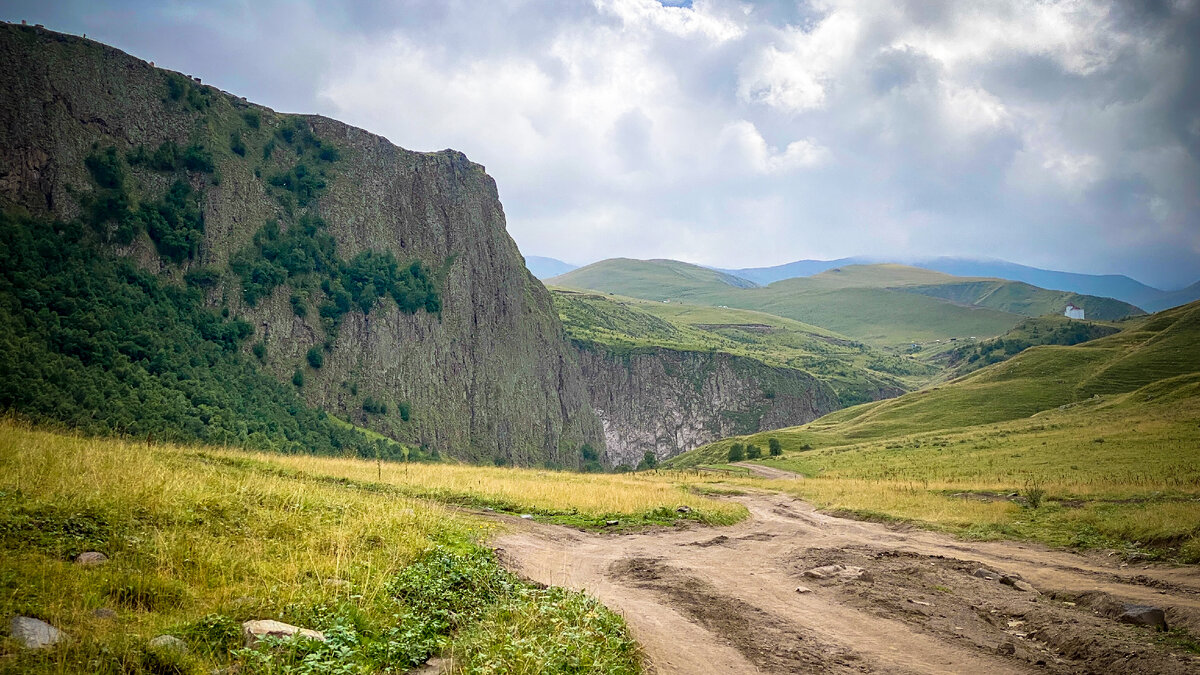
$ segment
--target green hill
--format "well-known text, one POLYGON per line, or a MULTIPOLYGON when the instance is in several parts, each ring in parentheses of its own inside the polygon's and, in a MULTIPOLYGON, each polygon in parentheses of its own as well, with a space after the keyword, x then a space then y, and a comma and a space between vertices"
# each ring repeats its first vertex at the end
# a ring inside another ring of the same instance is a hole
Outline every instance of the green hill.
POLYGON ((762 311, 831 330, 874 345, 891 346, 975 336, 992 337, 1014 328, 1024 316, 1061 313, 1069 302, 1081 306, 1094 318, 1115 319, 1142 313, 1138 308, 1115 300, 1042 289, 1024 283, 982 279, 966 279, 924 269, 899 265, 851 265, 830 270, 814 276, 786 279, 761 288, 721 272, 674 261, 605 260, 550 280, 553 284, 573 288, 596 290, 669 303, 678 301, 762 311))
MULTIPOLYGON (((1085 401, 1095 396, 1124 394, 1159 382, 1200 373, 1200 303, 1194 303, 1131 321, 1131 325, 1112 335, 1073 346, 1040 346, 1029 349, 1012 358, 947 383, 889 400, 866 404, 833 413, 806 425, 774 433, 786 448, 826 448, 921 433, 942 432, 1030 417, 1040 412, 1085 401)), ((674 459, 676 467, 719 461, 733 440, 727 439, 674 459)), ((767 435, 749 437, 765 447, 767 435)))
POLYGON ((679 303, 662 303, 621 296, 590 293, 552 288, 555 304, 568 335, 575 341, 603 344, 611 349, 624 350, 658 347, 682 351, 719 352, 752 358, 770 366, 804 370, 831 385, 843 405, 851 405, 917 388, 938 373, 936 368, 908 357, 887 354, 835 332, 762 312, 679 303))

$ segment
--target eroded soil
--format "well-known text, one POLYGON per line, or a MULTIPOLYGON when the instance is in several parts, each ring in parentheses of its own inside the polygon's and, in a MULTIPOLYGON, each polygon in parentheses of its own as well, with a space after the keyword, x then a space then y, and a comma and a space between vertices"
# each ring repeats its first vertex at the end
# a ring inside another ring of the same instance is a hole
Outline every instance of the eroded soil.
POLYGON ((917 672, 922 673, 1200 673, 1200 657, 1178 644, 1200 635, 1200 571, 1187 567, 1123 565, 1121 559, 1049 550, 1036 545, 1007 542, 967 542, 936 533, 844 519, 820 513, 806 503, 784 495, 752 494, 735 497, 749 508, 752 517, 734 526, 654 531, 628 535, 593 534, 511 518, 512 530, 494 542, 501 559, 515 571, 537 582, 587 591, 624 616, 646 653, 649 670, 660 673, 917 672), (1151 604, 1166 610, 1174 641, 1150 629, 1116 621, 1124 603, 1151 604), (804 571, 829 564, 863 569, 861 578, 812 579, 804 571), (1025 592, 998 580, 1014 573, 1037 589, 1025 592))

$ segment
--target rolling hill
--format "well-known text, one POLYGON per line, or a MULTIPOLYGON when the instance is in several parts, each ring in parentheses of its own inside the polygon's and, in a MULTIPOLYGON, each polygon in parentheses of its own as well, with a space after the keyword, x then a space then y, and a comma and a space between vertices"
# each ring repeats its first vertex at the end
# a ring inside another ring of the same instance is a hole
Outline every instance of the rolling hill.
MULTIPOLYGON (((937 433, 1021 419, 1064 406, 1077 405, 1095 397, 1127 394, 1144 388, 1146 400, 1167 396, 1192 396, 1200 366, 1200 306, 1199 302, 1129 321, 1130 325, 1116 334, 1072 346, 1041 346, 1028 349, 1017 356, 947 383, 892 399, 863 405, 832 413, 807 425, 774 433, 787 447, 834 447, 924 433, 937 433)), ((726 440, 676 459, 678 467, 718 460, 732 440, 726 440)), ((750 439, 766 445, 765 436, 750 439)))
POLYGON ((545 279, 569 272, 577 268, 577 266, 552 258, 540 256, 524 256, 525 265, 530 272, 538 279, 545 279))
MULTIPOLYGON (((1113 298, 1150 311, 1158 311, 1200 299, 1200 281, 1184 289, 1165 291, 1149 286, 1124 275, 1109 274, 1099 275, 1065 272, 1038 268, 1000 260, 980 260, 956 257, 939 257, 931 259, 919 259, 905 264, 961 277, 980 277, 1022 282, 1045 289, 1059 290, 1104 298, 1113 298)), ((887 261, 865 257, 851 257, 832 260, 802 260, 771 267, 720 270, 764 285, 786 279, 816 275, 831 269, 853 265, 869 265, 883 263, 887 261)))
POLYGON ((831 269, 814 276, 788 279, 761 288, 722 272, 675 261, 639 261, 618 259, 599 262, 546 281, 559 286, 603 291, 668 303, 680 301, 761 311, 828 329, 877 346, 896 346, 954 338, 991 337, 1012 329, 1024 316, 1061 312, 1069 301, 1110 319, 1142 312, 1135 307, 1109 299, 1081 296, 1000 280, 965 279, 919 268, 897 265, 854 265, 831 269))

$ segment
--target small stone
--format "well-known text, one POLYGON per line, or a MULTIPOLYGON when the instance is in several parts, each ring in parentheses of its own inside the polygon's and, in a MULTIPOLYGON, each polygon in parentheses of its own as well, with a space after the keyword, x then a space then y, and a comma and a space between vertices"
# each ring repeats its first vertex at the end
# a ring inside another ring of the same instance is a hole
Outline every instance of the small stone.
POLYGON ((998 575, 984 568, 979 568, 972 572, 972 576, 990 581, 995 579, 998 575))
POLYGON ((1011 656, 1016 653, 1016 645, 1011 641, 1007 641, 997 646, 996 650, 997 654, 1002 655, 1011 656))
POLYGON ((521 519, 532 520, 533 520, 533 515, 529 514, 521 514, 520 517, 521 519))
POLYGON ((74 562, 82 566, 98 566, 107 563, 109 559, 105 554, 95 551, 89 551, 80 554, 76 557, 74 562))
POLYGON ((110 608, 98 608, 91 613, 94 618, 105 620, 113 620, 117 618, 117 612, 110 608))
POLYGON ((281 638, 293 638, 297 636, 320 641, 326 641, 324 634, 318 631, 302 628, 274 620, 253 620, 242 623, 243 633, 247 646, 253 646, 266 637, 281 638))
POLYGON ((486 512, 493 512, 495 511, 494 508, 488 507, 484 507, 483 511, 484 510, 486 512))
POLYGON ((692 508, 686 505, 682 505, 676 509, 677 512, 683 514, 692 513, 692 508))
POLYGON ((66 634, 48 623, 34 618, 22 616, 16 616, 10 621, 10 635, 28 649, 38 649, 50 647, 66 639, 66 634))
POLYGON ((835 578, 847 581, 853 581, 857 580, 866 581, 872 581, 873 577, 870 572, 861 567, 835 564, 810 569, 804 572, 805 576, 817 579, 831 579, 835 578))
POLYGON ((611 527, 619 525, 620 520, 606 520, 604 525, 611 527))
POLYGON ((907 602, 918 605, 923 606, 931 607, 933 603, 917 600, 909 598, 907 602))
POLYGON ((149 641, 148 646, 151 650, 175 652, 181 654, 187 654, 188 648, 184 641, 174 636, 168 635, 159 635, 149 641))
POLYGON ((811 589, 805 586, 799 586, 795 589, 796 593, 802 594, 811 593, 812 591, 811 589))
POLYGON ((1145 605, 1135 605, 1131 604, 1123 606, 1123 611, 1118 620, 1125 623, 1150 627, 1162 631, 1168 630, 1164 612, 1161 608, 1145 605))

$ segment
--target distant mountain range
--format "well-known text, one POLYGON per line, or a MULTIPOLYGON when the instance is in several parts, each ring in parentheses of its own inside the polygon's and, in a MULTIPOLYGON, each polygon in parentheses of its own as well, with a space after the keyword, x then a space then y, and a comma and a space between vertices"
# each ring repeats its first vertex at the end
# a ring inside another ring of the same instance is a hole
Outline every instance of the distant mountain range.
POLYGON ((526 268, 538 279, 545 279, 567 273, 579 267, 553 258, 538 256, 524 256, 526 268))
MULTIPOLYGON (((1144 284, 1124 275, 1094 275, 1043 269, 1000 260, 981 260, 953 257, 938 257, 899 263, 962 277, 995 278, 1023 282, 1046 289, 1068 291, 1086 295, 1114 298, 1152 312, 1189 303, 1200 298, 1200 282, 1179 290, 1163 290, 1144 284)), ((713 268, 764 286, 780 280, 817 275, 831 269, 847 266, 899 262, 893 260, 859 256, 828 260, 801 260, 770 267, 732 269, 713 268)), ((577 266, 552 258, 537 256, 526 256, 526 265, 536 277, 543 280, 575 270, 577 266)))

